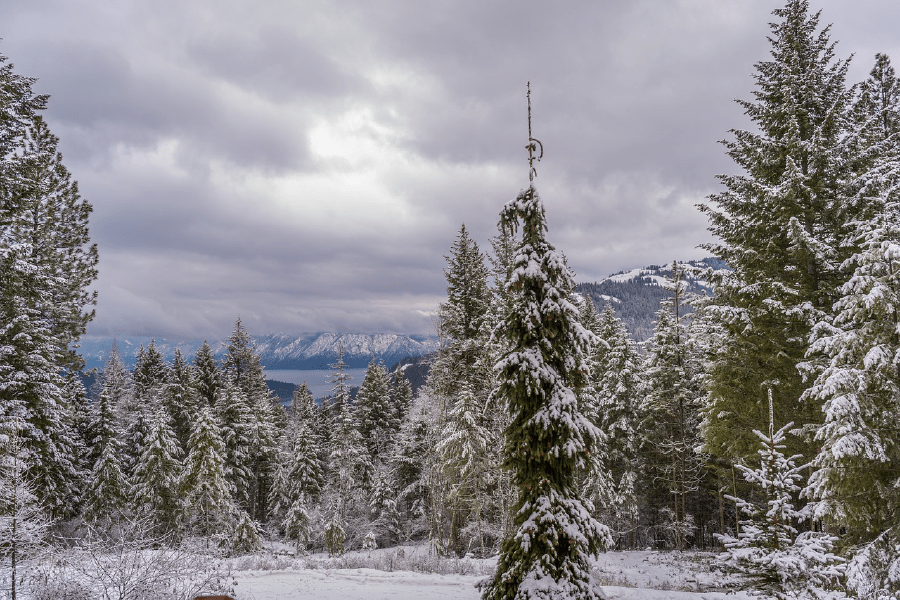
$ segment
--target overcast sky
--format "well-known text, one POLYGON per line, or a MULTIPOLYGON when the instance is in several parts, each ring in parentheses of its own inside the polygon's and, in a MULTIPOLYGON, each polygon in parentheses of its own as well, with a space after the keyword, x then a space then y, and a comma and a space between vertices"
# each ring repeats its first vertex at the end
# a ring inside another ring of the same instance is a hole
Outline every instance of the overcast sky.
MULTIPOLYGON (((527 184, 525 81, 532 84, 533 132, 546 148, 535 182, 547 209, 551 241, 566 254, 580 281, 595 281, 619 270, 705 255, 695 246, 709 239, 706 221, 693 206, 719 187, 714 174, 735 171, 717 141, 748 123, 733 98, 751 98, 753 63, 769 58, 768 26, 778 2, 741 0, 428 1, 1 0, 0 48, 21 74, 38 78, 36 91, 52 95, 46 116, 83 196, 94 205, 90 232, 100 251, 97 315, 89 334, 224 338, 239 314, 252 334, 314 331, 431 333, 435 308, 445 295, 444 259, 463 222, 484 250, 495 231, 499 208, 527 184)), ((840 59, 854 54, 850 82, 865 79, 878 51, 900 58, 900 13, 894 0, 812 1, 832 30, 840 59)))

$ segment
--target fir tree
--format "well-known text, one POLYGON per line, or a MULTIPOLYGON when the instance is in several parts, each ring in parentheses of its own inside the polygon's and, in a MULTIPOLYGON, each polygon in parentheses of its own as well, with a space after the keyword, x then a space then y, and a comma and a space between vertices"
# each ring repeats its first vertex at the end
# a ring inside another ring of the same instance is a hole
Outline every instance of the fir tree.
POLYGON ((77 360, 68 348, 75 345, 91 313, 82 311, 94 296, 85 289, 93 280, 94 251, 86 247, 86 220, 90 207, 78 198, 55 152, 55 142, 36 115, 45 107, 47 97, 33 94, 33 80, 16 74, 4 56, 0 56, 0 233, 0 414, 9 415, 12 407, 20 407, 26 424, 20 432, 30 457, 28 476, 53 517, 71 516, 77 507, 79 478, 77 436, 61 373, 66 366, 78 367, 77 360))
POLYGON ((195 389, 193 368, 185 359, 180 350, 176 348, 171 371, 171 381, 163 400, 163 405, 173 424, 173 429, 180 446, 186 453, 191 430, 191 424, 195 419, 198 401, 195 389))
POLYGON ((288 426, 283 436, 279 460, 270 494, 269 505, 271 513, 275 515, 288 537, 296 540, 298 553, 301 544, 309 536, 309 516, 307 510, 308 505, 320 496, 324 482, 324 465, 318 454, 321 440, 313 428, 315 406, 306 384, 301 384, 295 391, 289 413, 288 426))
MULTIPOLYGON (((834 44, 829 37, 829 27, 819 28, 819 13, 810 14, 807 0, 789 0, 784 8, 773 11, 779 22, 771 23, 771 60, 756 63, 754 101, 738 101, 757 129, 732 131, 735 140, 723 142, 742 174, 718 176, 726 191, 710 196, 712 204, 699 207, 710 217, 710 229, 721 241, 703 246, 734 269, 720 272, 715 280, 714 312, 723 328, 723 346, 711 368, 704 431, 707 450, 725 460, 737 460, 754 454, 756 441, 749 433, 766 422, 765 389, 774 388, 776 417, 783 421, 793 420, 802 428, 821 421, 818 405, 799 401, 804 386, 797 365, 803 360, 812 324, 828 318, 841 279, 839 265, 846 256, 842 245, 846 223, 854 217, 846 200, 852 148, 845 143, 850 94, 845 85, 847 62, 834 59, 834 44)), ((810 451, 798 440, 791 440, 806 456, 810 451)))
POLYGON ((133 494, 129 483, 125 476, 119 457, 122 451, 116 438, 111 438, 102 448, 101 452, 92 466, 82 504, 82 514, 85 520, 91 525, 110 524, 116 522, 126 515, 133 499, 133 494))
POLYGON ((533 185, 504 207, 501 218, 505 227, 515 230, 521 221, 522 241, 508 285, 516 299, 515 310, 509 314, 502 328, 510 349, 496 365, 499 376, 499 394, 505 397, 514 419, 507 431, 506 462, 514 471, 519 494, 514 522, 515 534, 503 543, 495 577, 485 586, 483 598, 597 598, 602 597, 589 572, 589 558, 612 543, 609 531, 590 516, 592 507, 578 498, 575 488, 575 471, 589 455, 599 432, 582 413, 575 393, 583 385, 587 366, 584 358, 593 335, 582 328, 577 319, 577 309, 567 300, 573 288, 573 276, 564 259, 546 239, 545 212, 533 185))
MULTIPOLYGON (((592 496, 606 522, 615 525, 615 530, 632 548, 635 542, 633 534, 638 516, 637 482, 641 473, 638 457, 637 415, 642 392, 642 365, 639 351, 621 321, 617 318, 611 305, 607 304, 603 312, 596 319, 596 330, 587 325, 605 344, 597 347, 592 358, 594 386, 598 410, 596 425, 605 435, 604 452, 594 454, 602 459, 590 478, 587 487, 597 496, 592 496)), ((585 307, 593 308, 592 300, 585 298, 585 307)), ((593 319, 582 316, 582 321, 590 323, 593 319)))
POLYGON ((195 382, 196 389, 200 399, 205 400, 209 406, 214 406, 223 385, 220 372, 213 351, 205 339, 203 344, 198 350, 195 356, 193 363, 196 375, 195 382))
POLYGON ((474 547, 479 549, 481 555, 485 555, 485 540, 483 523, 487 501, 485 495, 489 474, 488 461, 490 457, 488 446, 493 440, 484 423, 483 404, 478 401, 468 384, 464 380, 455 403, 450 411, 436 450, 444 467, 453 473, 449 499, 452 504, 465 512, 472 521, 468 537, 471 541, 466 544, 470 549, 474 547))
POLYGON ((219 428, 209 406, 201 404, 198 409, 188 445, 188 453, 179 487, 179 492, 185 503, 187 524, 192 531, 207 537, 221 532, 228 523, 232 512, 232 500, 233 486, 226 477, 225 447, 219 428))
POLYGON ((367 369, 364 377, 356 396, 356 401, 359 418, 360 430, 373 464, 386 455, 389 448, 392 438, 398 427, 399 423, 396 418, 396 410, 392 408, 390 395, 391 387, 389 374, 382 361, 375 362, 374 356, 367 369))
POLYGON ((250 506, 250 500, 252 492, 252 456, 246 441, 252 437, 252 422, 253 416, 247 402, 246 395, 229 381, 220 392, 214 410, 224 446, 225 471, 226 477, 233 487, 233 497, 238 506, 246 508, 250 506))
POLYGON ((815 434, 822 447, 812 464, 815 470, 804 493, 813 500, 814 517, 827 519, 847 528, 852 540, 872 540, 896 522, 896 512, 900 507, 894 464, 900 459, 900 439, 895 426, 900 414, 900 377, 898 371, 900 352, 900 177, 900 85, 886 57, 879 55, 860 102, 867 107, 862 137, 877 151, 867 170, 859 177, 859 196, 871 209, 871 217, 855 222, 857 251, 842 267, 853 274, 840 289, 841 296, 834 306, 834 321, 822 321, 813 329, 809 357, 825 356, 825 365, 803 397, 822 406, 825 423, 815 434))
POLYGON ((96 244, 90 244, 88 222, 93 207, 79 195, 77 183, 72 181, 57 149, 59 139, 52 134, 42 117, 35 115, 26 132, 19 165, 20 173, 16 192, 19 209, 25 212, 24 229, 17 233, 31 245, 31 262, 53 276, 46 280, 47 301, 41 306, 41 313, 62 353, 61 364, 75 370, 83 368, 83 361, 76 351, 78 341, 95 312, 86 308, 96 303, 97 292, 88 289, 97 277, 98 252, 96 244))
MULTIPOLYGON (((673 292, 672 298, 661 303, 653 337, 649 340, 647 359, 644 367, 646 392, 641 411, 643 416, 642 431, 650 500, 662 515, 672 514, 674 518, 671 527, 673 545, 683 551, 693 534, 696 523, 693 513, 703 468, 702 457, 694 450, 700 445, 699 432, 699 406, 700 392, 696 385, 699 366, 696 362, 684 313, 684 269, 673 262, 672 277, 668 282, 673 292)), ((668 530, 669 525, 663 521, 660 526, 668 530)))
POLYGON ((134 471, 132 492, 138 515, 147 515, 156 526, 165 532, 176 530, 181 507, 177 492, 182 475, 181 450, 170 424, 168 414, 162 409, 158 409, 152 419, 142 447, 139 461, 134 471))
POLYGON ((786 433, 794 424, 790 423, 775 432, 774 417, 770 415, 769 434, 753 431, 761 442, 759 467, 753 468, 737 465, 745 479, 763 494, 765 504, 730 497, 749 518, 741 522, 741 532, 736 538, 728 535, 719 536, 727 550, 722 562, 745 575, 745 586, 755 595, 764 595, 782 600, 840 598, 842 593, 828 594, 829 590, 838 590, 844 573, 843 561, 832 553, 835 538, 825 533, 809 531, 800 533, 796 527, 806 516, 794 508, 794 496, 800 489, 798 484, 807 465, 795 465, 799 455, 788 457, 784 455, 786 433))

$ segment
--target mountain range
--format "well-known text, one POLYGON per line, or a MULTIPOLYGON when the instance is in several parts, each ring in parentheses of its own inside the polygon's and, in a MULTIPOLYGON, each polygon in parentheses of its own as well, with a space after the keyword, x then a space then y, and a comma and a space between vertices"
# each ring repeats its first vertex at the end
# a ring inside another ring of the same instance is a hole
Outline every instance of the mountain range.
MULTIPOLYGON (((402 361, 417 363, 415 357, 424 356, 436 351, 439 345, 437 335, 421 335, 337 333, 320 332, 295 334, 277 333, 253 338, 263 366, 268 369, 327 369, 336 362, 341 346, 348 368, 365 368, 372 358, 383 361, 389 368, 402 361)), ((598 282, 577 284, 576 292, 591 299, 601 312, 609 302, 636 341, 644 341, 650 337, 660 302, 671 295, 666 282, 671 273, 671 265, 651 265, 613 274, 598 282)), ((202 344, 203 340, 174 340, 136 336, 115 337, 87 335, 82 338, 80 351, 89 368, 102 368, 114 340, 125 365, 133 366, 141 345, 147 346, 152 340, 166 359, 171 361, 177 348, 190 360, 202 344)), ((686 262, 698 272, 689 271, 685 277, 690 293, 711 293, 709 286, 698 271, 707 268, 727 268, 722 261, 712 258, 686 262)), ((211 346, 219 357, 225 352, 225 340, 209 340, 211 346)))
MULTIPOLYGON (((326 369, 338 359, 339 347, 343 347, 345 361, 349 369, 366 367, 371 359, 381 360, 390 367, 405 358, 430 353, 438 348, 437 336, 415 335, 339 333, 304 333, 297 335, 278 333, 253 338, 262 366, 268 369, 326 369)), ((95 367, 101 370, 114 341, 125 366, 130 367, 134 365, 141 346, 147 347, 152 340, 156 347, 167 360, 171 361, 177 348, 191 361, 204 340, 173 340, 140 336, 113 337, 88 335, 82 338, 80 352, 85 359, 88 370, 95 367)), ((218 357, 225 353, 225 340, 208 340, 218 357)))

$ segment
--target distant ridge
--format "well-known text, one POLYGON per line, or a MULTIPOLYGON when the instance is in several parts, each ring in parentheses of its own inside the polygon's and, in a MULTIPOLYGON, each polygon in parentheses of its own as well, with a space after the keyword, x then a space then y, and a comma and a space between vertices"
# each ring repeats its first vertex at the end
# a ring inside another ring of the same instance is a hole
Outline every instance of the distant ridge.
MULTIPOLYGON (((599 282, 581 283, 576 286, 576 291, 592 300, 599 311, 603 311, 607 303, 611 304, 616 313, 636 341, 646 341, 652 334, 657 312, 661 301, 673 295, 665 286, 666 278, 671 276, 671 263, 664 265, 652 265, 613 274, 599 282)), ((712 293, 708 283, 689 274, 686 277, 689 292, 700 293, 712 293)), ((715 258, 707 258, 702 260, 687 261, 685 264, 698 268, 710 268, 719 269, 726 268, 725 263, 715 258)))
MULTIPOLYGON (((345 361, 350 369, 366 367, 372 358, 383 361, 389 367, 404 359, 435 351, 438 347, 438 336, 387 334, 328 333, 306 333, 295 335, 281 333, 253 337, 263 366, 268 369, 326 369, 337 360, 339 346, 343 346, 345 361)), ((124 363, 133 367, 141 345, 146 347, 153 339, 157 348, 169 362, 178 348, 190 361, 204 340, 175 340, 142 336, 128 336, 118 337, 89 335, 82 338, 80 352, 85 359, 88 368, 102 368, 114 340, 124 363)), ((217 356, 224 352, 223 340, 208 340, 217 356)))

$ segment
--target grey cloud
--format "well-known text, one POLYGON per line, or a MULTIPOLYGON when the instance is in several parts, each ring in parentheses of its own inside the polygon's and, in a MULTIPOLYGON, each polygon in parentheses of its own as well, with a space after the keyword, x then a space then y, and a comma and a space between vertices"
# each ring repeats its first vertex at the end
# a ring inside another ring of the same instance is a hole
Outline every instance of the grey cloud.
POLYGON ((310 101, 344 97, 351 93, 359 93, 368 87, 364 79, 344 72, 344 68, 323 53, 322 49, 303 39, 286 25, 265 27, 252 33, 234 32, 228 36, 193 42, 187 45, 188 55, 207 73, 227 81, 253 94, 280 102, 300 99, 310 101))
MULTIPOLYGON (((253 332, 319 330, 430 332, 429 313, 444 296, 443 261, 462 222, 486 250, 501 206, 527 184, 524 84, 532 81, 535 136, 547 146, 536 184, 547 206, 551 240, 565 253, 582 281, 643 264, 704 255, 695 245, 707 240, 706 221, 692 206, 718 187, 714 174, 736 170, 717 142, 748 122, 733 98, 751 98, 753 63, 767 59, 770 11, 782 2, 658 0, 552 3, 545 2, 291 1, 164 3, 28 0, 0 2, 0 21, 10 27, 0 48, 23 74, 40 77, 37 90, 52 94, 48 119, 84 196, 93 203, 92 232, 101 254, 98 315, 91 331, 215 337, 227 333, 239 313, 253 332), (310 145, 310 131, 326 122, 340 134, 341 117, 352 113, 363 119, 351 136, 333 144, 361 143, 373 155, 360 157, 358 148, 338 148, 333 157, 310 145), (352 190, 340 186, 369 169, 352 190)), ((822 0, 824 23, 833 22, 838 57, 857 52, 849 74, 852 81, 866 77, 875 51, 893 53, 898 62, 895 6, 874 0, 822 0)))

